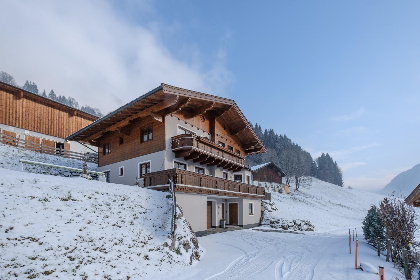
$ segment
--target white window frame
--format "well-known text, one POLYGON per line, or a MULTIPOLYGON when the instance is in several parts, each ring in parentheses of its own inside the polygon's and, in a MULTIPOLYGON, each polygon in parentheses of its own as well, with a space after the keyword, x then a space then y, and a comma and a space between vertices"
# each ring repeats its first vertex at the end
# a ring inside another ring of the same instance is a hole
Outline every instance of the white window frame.
POLYGON ((248 209, 249 216, 254 216, 255 214, 254 202, 249 202, 248 209), (252 213, 249 213, 249 205, 252 205, 252 213))
MULTIPOLYGON (((111 170, 109 169, 107 170, 103 170, 98 172, 104 172, 102 173, 109 172, 109 179, 112 179, 111 178, 111 170)), ((109 183, 111 183, 110 180, 109 181, 109 183)))
POLYGON ((148 161, 138 162, 138 174, 137 178, 141 179, 145 179, 142 177, 140 177, 140 165, 148 162, 150 163, 150 170, 149 174, 150 172, 151 174, 152 170, 151 160, 146 160, 148 161))
POLYGON ((251 185, 252 183, 251 176, 249 175, 245 175, 246 181, 245 179, 245 183, 251 185), (248 177, 249 179, 249 184, 248 181, 248 177))
POLYGON ((241 182, 242 183, 244 183, 244 175, 241 173, 237 173, 235 174, 234 172, 233 177, 233 181, 237 182, 235 180, 235 176, 238 175, 240 175, 242 177, 241 182))
POLYGON ((120 166, 118 170, 119 172, 118 173, 119 177, 124 177, 125 173, 125 172, 124 168, 125 170, 124 166, 120 166), (123 172, 121 176, 121 169, 123 172))

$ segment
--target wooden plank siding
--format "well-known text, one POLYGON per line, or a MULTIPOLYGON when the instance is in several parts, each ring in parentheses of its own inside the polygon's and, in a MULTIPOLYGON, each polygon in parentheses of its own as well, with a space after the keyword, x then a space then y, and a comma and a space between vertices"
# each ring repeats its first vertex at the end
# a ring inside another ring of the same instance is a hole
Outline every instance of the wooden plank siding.
POLYGON ((98 139, 98 166, 102 166, 117 162, 164 150, 166 149, 165 134, 165 125, 163 122, 155 121, 150 117, 141 120, 125 127, 125 130, 129 131, 129 135, 123 134, 117 131, 105 133, 107 134, 98 139), (140 129, 152 126, 153 132, 153 138, 149 141, 141 143, 140 140, 140 129), (110 154, 103 155, 103 145, 110 142, 110 154), (119 138, 123 136, 124 142, 121 146, 119 143, 119 138))
POLYGON ((97 119, 96 117, 42 97, 25 91, 20 91, 15 88, 10 87, 0 82, 0 123, 56 137, 63 138, 88 125, 97 119))

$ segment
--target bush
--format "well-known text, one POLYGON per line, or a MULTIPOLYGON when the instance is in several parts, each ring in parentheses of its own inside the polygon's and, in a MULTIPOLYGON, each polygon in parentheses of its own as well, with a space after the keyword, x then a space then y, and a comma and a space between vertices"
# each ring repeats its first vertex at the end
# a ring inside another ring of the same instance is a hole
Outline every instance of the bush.
POLYGON ((368 243, 376 248, 378 247, 378 238, 380 242, 379 244, 382 248, 385 240, 384 231, 384 226, 383 221, 380 214, 380 210, 374 205, 372 205, 367 214, 363 222, 362 230, 363 228, 364 237, 368 243))

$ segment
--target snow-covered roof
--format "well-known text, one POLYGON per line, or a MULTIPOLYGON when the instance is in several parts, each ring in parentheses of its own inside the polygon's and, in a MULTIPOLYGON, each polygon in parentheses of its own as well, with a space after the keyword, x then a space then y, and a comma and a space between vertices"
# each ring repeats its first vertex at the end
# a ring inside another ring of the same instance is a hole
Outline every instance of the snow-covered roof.
POLYGON ((272 162, 266 162, 268 163, 264 163, 259 165, 253 166, 249 169, 251 169, 251 171, 255 171, 270 164, 272 162))

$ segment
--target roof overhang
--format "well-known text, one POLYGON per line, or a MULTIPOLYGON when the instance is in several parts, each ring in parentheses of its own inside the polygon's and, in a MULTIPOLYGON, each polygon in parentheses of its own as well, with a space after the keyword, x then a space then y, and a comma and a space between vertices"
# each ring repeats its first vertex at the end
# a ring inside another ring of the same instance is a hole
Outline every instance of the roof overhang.
POLYGON ((420 183, 410 194, 405 200, 405 202, 409 205, 411 205, 415 207, 420 207, 420 183))
POLYGON ((248 156, 257 153, 266 152, 266 149, 262 142, 253 130, 252 126, 245 117, 235 102, 231 99, 220 97, 176 87, 162 83, 160 86, 137 98, 107 115, 67 137, 66 140, 72 140, 90 142, 94 142, 105 133, 120 130, 139 119, 150 117, 161 122, 165 116, 172 113, 177 113, 181 114, 187 118, 191 118, 200 115, 210 118, 215 118, 229 131, 232 136, 237 138, 242 144, 248 156))

